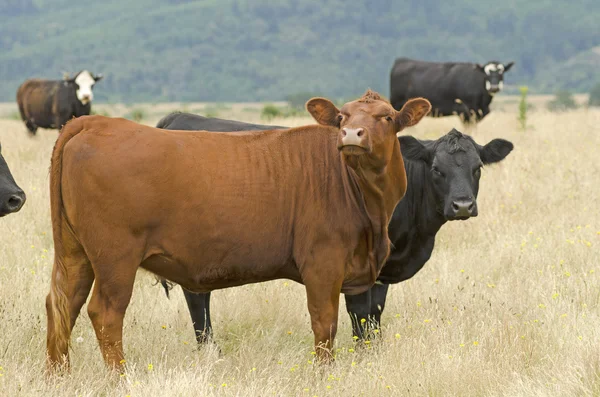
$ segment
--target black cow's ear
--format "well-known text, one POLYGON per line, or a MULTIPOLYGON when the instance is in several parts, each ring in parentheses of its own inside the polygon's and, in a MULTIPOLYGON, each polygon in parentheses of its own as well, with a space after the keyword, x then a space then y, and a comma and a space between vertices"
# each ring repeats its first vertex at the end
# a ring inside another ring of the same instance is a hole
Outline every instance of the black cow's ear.
POLYGON ((306 104, 306 109, 319 124, 329 126, 340 127, 340 122, 338 116, 340 112, 338 108, 330 101, 324 98, 317 97, 309 100, 306 104))
POLYGON ((508 63, 503 65, 504 67, 504 72, 508 71, 514 64, 515 63, 511 61, 511 62, 508 63))
POLYGON ((480 158, 484 164, 490 164, 498 162, 502 160, 513 150, 514 146, 511 142, 503 139, 494 139, 484 146, 478 146, 480 158))
POLYGON ((98 74, 93 77, 96 82, 101 81, 99 80, 103 79, 104 76, 102 74, 98 74))
POLYGON ((407 101, 400 111, 396 112, 395 119, 396 132, 408 127, 415 125, 425 116, 431 111, 431 103, 426 98, 415 98, 407 101))
POLYGON ((418 140, 412 136, 407 135, 403 135, 398 138, 399 139, 401 151, 403 158, 414 161, 422 161, 429 162, 430 158, 430 153, 426 146, 424 145, 418 140))

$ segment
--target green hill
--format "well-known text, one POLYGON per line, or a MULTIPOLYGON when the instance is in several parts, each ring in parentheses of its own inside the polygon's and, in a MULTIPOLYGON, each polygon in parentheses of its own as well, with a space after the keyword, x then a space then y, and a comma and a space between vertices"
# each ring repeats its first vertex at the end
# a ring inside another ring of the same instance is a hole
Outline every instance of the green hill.
POLYGON ((553 88, 568 88, 576 91, 589 92, 594 83, 600 83, 600 46, 584 51, 570 58, 563 62, 558 62, 553 66, 546 70, 540 71, 538 80, 540 89, 550 90, 553 88), (557 81, 561 83, 556 84, 557 81))
MULTIPOLYGON (((369 87, 388 95, 389 71, 395 57, 405 56, 428 60, 454 60, 484 62, 488 60, 515 61, 516 65, 505 78, 508 85, 525 84, 548 91, 562 88, 581 89, 585 84, 566 86, 548 71, 575 56, 600 44, 597 22, 600 18, 600 2, 596 0, 565 2, 557 0, 519 0, 487 1, 357 0, 350 2, 339 0, 280 0, 276 2, 264 0, 131 0, 125 1, 3 0, 0 5, 0 101, 13 100, 17 86, 28 77, 60 78, 62 71, 76 72, 84 67, 107 76, 96 89, 97 99, 108 101, 228 101, 277 100, 298 91, 312 91, 335 97, 346 97, 358 94, 369 87)), ((600 79, 596 68, 585 72, 590 80, 600 79)))

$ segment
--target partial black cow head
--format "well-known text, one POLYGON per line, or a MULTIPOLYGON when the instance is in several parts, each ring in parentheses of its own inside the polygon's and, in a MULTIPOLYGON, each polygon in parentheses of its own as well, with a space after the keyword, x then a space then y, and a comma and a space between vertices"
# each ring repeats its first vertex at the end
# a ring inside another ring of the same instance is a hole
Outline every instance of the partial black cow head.
POLYGON ((1 154, 1 145, 0 148, 0 217, 19 211, 25 202, 26 198, 25 194, 15 182, 9 169, 7 164, 1 154))
POLYGON ((97 82, 103 78, 102 74, 94 75, 87 70, 83 70, 76 75, 71 79, 67 73, 62 77, 66 84, 73 85, 76 91, 77 98, 83 105, 87 105, 89 103, 93 100, 93 93, 92 89, 96 82, 97 82))
POLYGON ((464 220, 478 215, 477 198, 482 166, 503 160, 513 149, 513 143, 502 139, 495 139, 484 146, 479 145, 470 137, 454 129, 436 141, 420 141, 411 136, 400 136, 400 141, 403 157, 409 160, 422 161, 427 164, 429 173, 423 182, 428 184, 436 202, 436 210, 447 220, 464 220))
POLYGON ((476 64, 476 68, 482 71, 485 75, 485 87, 488 93, 492 95, 502 90, 503 86, 503 81, 504 73, 506 72, 513 66, 514 62, 510 62, 507 64, 503 64, 499 62, 495 61, 491 61, 484 65, 476 64))

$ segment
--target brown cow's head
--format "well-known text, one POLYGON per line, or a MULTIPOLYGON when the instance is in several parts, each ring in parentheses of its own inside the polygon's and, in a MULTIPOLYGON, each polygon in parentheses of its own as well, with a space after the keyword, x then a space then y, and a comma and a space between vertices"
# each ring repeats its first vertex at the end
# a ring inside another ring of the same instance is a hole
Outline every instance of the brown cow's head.
POLYGON ((420 98, 409 100, 400 111, 396 111, 389 103, 370 89, 365 94, 357 100, 344 104, 340 110, 330 101, 324 98, 314 98, 308 101, 306 105, 307 110, 319 124, 339 128, 338 143, 338 149, 348 157, 367 155, 374 165, 385 165, 390 161, 396 140, 396 133, 405 128, 416 124, 431 110, 431 105, 426 99, 420 98))

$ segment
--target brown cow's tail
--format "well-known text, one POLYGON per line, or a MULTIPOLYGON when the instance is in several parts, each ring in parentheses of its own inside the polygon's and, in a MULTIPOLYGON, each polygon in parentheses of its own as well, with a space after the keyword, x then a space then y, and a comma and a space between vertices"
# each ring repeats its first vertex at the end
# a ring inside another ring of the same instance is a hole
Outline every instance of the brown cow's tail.
POLYGON ((52 155, 50 170, 50 187, 51 215, 55 254, 55 258, 52 273, 48 307, 49 325, 48 351, 51 359, 58 360, 62 359, 61 355, 67 355, 70 336, 70 311, 68 297, 68 270, 64 258, 64 239, 72 236, 72 231, 65 217, 62 196, 61 182, 62 176, 62 159, 64 148, 70 139, 83 130, 83 124, 80 119, 74 119, 65 125, 55 144, 52 155), (52 327, 54 333, 50 333, 52 327))

